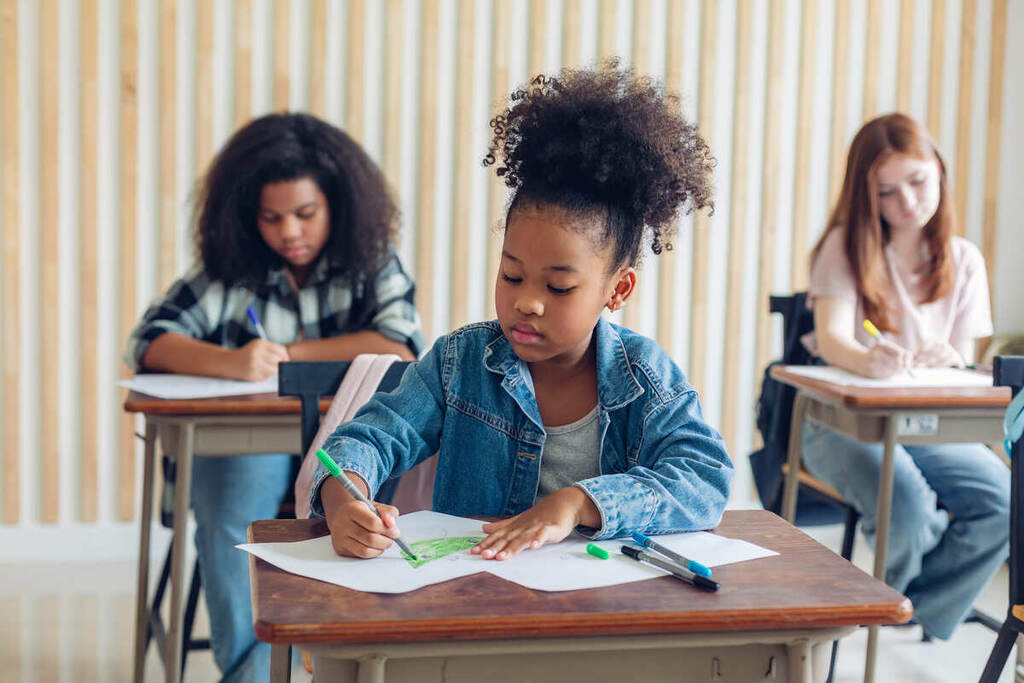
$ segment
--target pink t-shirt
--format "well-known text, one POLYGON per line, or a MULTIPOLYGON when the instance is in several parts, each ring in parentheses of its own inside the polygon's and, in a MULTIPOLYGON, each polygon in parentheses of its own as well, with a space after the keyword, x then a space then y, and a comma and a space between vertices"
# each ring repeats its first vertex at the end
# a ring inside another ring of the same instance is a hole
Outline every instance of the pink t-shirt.
MULTIPOLYGON (((923 277, 905 268, 893 246, 888 244, 883 251, 890 279, 886 298, 902 311, 902 316, 893 323, 900 328, 896 333, 885 333, 886 338, 912 351, 928 339, 973 339, 993 334, 989 294, 984 259, 976 246, 964 238, 953 236, 951 242, 954 276, 952 291, 947 296, 926 304, 917 303, 924 298, 923 277)), ((812 267, 808 295, 808 305, 812 310, 815 297, 833 297, 843 299, 858 299, 854 327, 856 340, 869 347, 874 341, 861 325, 864 315, 863 303, 859 298, 849 261, 846 255, 841 230, 834 230, 826 239, 812 267)), ((806 347, 817 355, 816 339, 813 332, 802 339, 806 347)))

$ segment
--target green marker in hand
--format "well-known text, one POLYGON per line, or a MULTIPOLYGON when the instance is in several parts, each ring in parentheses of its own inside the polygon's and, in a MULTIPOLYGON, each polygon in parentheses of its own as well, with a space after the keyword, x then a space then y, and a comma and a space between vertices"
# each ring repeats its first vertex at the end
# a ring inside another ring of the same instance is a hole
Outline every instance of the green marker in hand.
MULTIPOLYGON (((352 497, 368 506, 371 511, 383 520, 379 511, 363 494, 355 484, 346 476, 344 476, 338 465, 323 449, 318 449, 316 452, 317 457, 331 475, 335 477, 352 497)), ((403 551, 414 560, 418 559, 409 546, 399 538, 393 539, 403 551)))

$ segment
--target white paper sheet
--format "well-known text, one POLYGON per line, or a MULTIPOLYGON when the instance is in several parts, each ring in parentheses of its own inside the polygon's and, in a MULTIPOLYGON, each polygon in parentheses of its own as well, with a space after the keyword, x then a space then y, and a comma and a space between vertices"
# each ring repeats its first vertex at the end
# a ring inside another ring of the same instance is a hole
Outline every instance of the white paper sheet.
MULTIPOLYGON (((586 553, 587 540, 573 536, 561 543, 522 552, 506 561, 485 560, 464 550, 413 568, 394 545, 378 558, 367 560, 340 557, 335 554, 328 537, 291 543, 244 544, 237 546, 288 572, 362 591, 386 593, 398 593, 483 571, 537 590, 556 591, 602 587, 663 576, 664 572, 621 555, 620 547, 627 539, 598 542, 612 557, 602 560, 586 553)), ((778 554, 773 551, 742 541, 704 532, 657 536, 659 543, 707 566, 712 567, 778 554)), ((422 510, 398 518, 402 537, 417 549, 417 544, 433 538, 483 537, 481 522, 422 510)))
POLYGON ((993 380, 990 374, 955 368, 913 368, 913 377, 904 372, 885 380, 864 377, 833 366, 787 366, 787 372, 840 385, 883 388, 965 387, 984 386, 992 386, 993 380))
POLYGON ((155 397, 165 399, 194 399, 278 392, 278 379, 276 375, 260 382, 249 382, 221 379, 202 376, 178 374, 141 374, 119 382, 118 385, 155 397))
MULTIPOLYGON (((300 575, 362 591, 382 593, 400 593, 485 570, 489 561, 463 550, 413 568, 394 543, 380 556, 371 560, 341 557, 334 552, 329 535, 317 539, 287 543, 242 544, 236 547, 251 553, 284 570, 300 575)), ((484 537, 479 521, 427 511, 420 511, 399 517, 399 527, 406 542, 413 544, 427 539, 469 537, 484 537)))

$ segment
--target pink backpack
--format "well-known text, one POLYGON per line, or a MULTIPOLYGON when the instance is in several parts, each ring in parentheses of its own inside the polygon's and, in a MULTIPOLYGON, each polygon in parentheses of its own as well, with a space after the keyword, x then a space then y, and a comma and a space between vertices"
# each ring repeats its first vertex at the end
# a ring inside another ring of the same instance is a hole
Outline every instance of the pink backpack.
MULTIPOLYGON (((318 461, 314 453, 323 446, 327 438, 342 422, 350 420, 377 390, 378 386, 392 363, 401 359, 395 354, 361 354, 354 359, 344 377, 326 415, 322 418, 320 426, 310 447, 304 458, 294 486, 297 518, 304 519, 310 516, 309 498, 318 461)), ((433 488, 438 459, 435 455, 402 475, 392 503, 402 514, 431 509, 433 488)))

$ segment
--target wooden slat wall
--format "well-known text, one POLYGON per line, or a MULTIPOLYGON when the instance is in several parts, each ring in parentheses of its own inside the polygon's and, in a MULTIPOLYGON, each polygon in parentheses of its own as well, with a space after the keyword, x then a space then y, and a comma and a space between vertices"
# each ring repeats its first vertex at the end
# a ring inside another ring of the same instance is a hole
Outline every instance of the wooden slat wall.
POLYGON ((252 61, 252 11, 251 0, 235 0, 234 15, 235 28, 234 35, 234 119, 236 127, 240 127, 250 119, 252 96, 251 83, 252 61))
POLYGON ((176 38, 177 0, 161 0, 160 9, 159 62, 160 66, 159 89, 159 200, 160 204, 158 288, 163 291, 171 284, 177 275, 176 256, 178 252, 178 226, 179 205, 175 178, 177 141, 176 124, 177 113, 176 80, 176 38))
POLYGON ((437 119, 438 41, 440 5, 438 0, 424 0, 422 5, 419 95, 418 148, 419 187, 418 191, 416 236, 417 256, 416 261, 417 305, 423 320, 424 332, 430 340, 442 332, 434 319, 434 283, 435 187, 436 135, 438 123, 437 119))
MULTIPOLYGON (((120 20, 120 99, 119 122, 120 144, 119 167, 120 171, 119 184, 120 210, 119 214, 120 274, 120 340, 126 339, 137 318, 135 265, 136 259, 137 117, 138 29, 136 0, 122 0, 120 20)), ((120 418, 119 439, 119 519, 128 520, 134 518, 135 496, 135 451, 134 420, 124 413, 120 418)))
POLYGON ((273 107, 275 111, 288 110, 290 101, 290 31, 291 27, 290 14, 290 0, 274 0, 273 7, 273 107))
MULTIPOLYGON (((511 14, 508 0, 499 0, 494 3, 492 21, 491 90, 492 116, 496 112, 504 109, 508 104, 508 95, 511 85, 509 81, 509 27, 511 14)), ((489 294, 486 298, 486 318, 495 317, 495 308, 492 293, 497 276, 500 259, 500 249, 503 238, 502 230, 506 203, 506 190, 504 184, 492 174, 489 183, 488 207, 487 276, 484 286, 489 294)))
MULTIPOLYGON (((743 337, 743 294, 745 274, 744 251, 746 242, 747 180, 749 145, 749 112, 750 104, 752 16, 754 9, 752 0, 739 0, 737 6, 735 61, 732 178, 728 257, 724 368, 721 432, 731 453, 736 450, 737 416, 741 405, 740 391, 741 341, 743 337)), ((742 390, 745 395, 748 390, 745 385, 742 390)))
POLYGON ((310 15, 309 68, 310 74, 308 100, 310 113, 323 118, 326 112, 325 99, 325 77, 327 18, 327 0, 312 0, 310 6, 310 15))
POLYGON ((201 176, 205 171, 213 155, 213 93, 214 7, 213 2, 199 2, 196 6, 195 103, 195 151, 196 175, 201 176))
POLYGON ((831 142, 830 141, 828 196, 834 201, 841 185, 845 168, 848 144, 846 128, 847 110, 848 71, 850 24, 850 7, 849 0, 836 0, 835 7, 834 36, 834 58, 832 96, 831 142))
MULTIPOLYGON (((679 249, 662 252, 659 264, 657 324, 657 340, 664 349, 675 349, 675 335, 674 314, 675 302, 678 295, 676 291, 676 272, 679 249)), ((668 91, 678 93, 682 91, 682 37, 684 26, 684 8, 682 2, 670 2, 668 6, 666 48, 665 83, 668 91)), ((673 245, 683 239, 681 229, 673 245)))
POLYGON ((963 0, 962 7, 958 91, 956 148, 955 153, 955 170, 953 176, 953 191, 957 216, 957 232, 961 235, 966 234, 966 216, 971 137, 971 122, 973 98, 973 80, 977 0, 963 0))
MULTIPOLYGON (((689 324, 690 338, 690 348, 688 368, 688 380, 702 394, 707 380, 705 364, 706 356, 707 298, 708 294, 709 216, 705 210, 695 214, 691 266, 691 312, 689 324)), ((713 0, 704 0, 701 4, 701 49, 697 122, 702 135, 714 151, 715 137, 714 119, 715 115, 714 96, 716 89, 715 77, 716 26, 717 1, 713 0)))
POLYGON ((791 239, 791 286, 794 291, 805 290, 809 276, 807 260, 808 249, 809 211, 809 192, 812 144, 810 131, 813 112, 815 80, 817 1, 805 0, 802 7, 798 95, 798 109, 796 149, 796 167, 794 185, 793 229, 791 239))
POLYGON ((18 105, 19 99, 18 0, 1 0, 0 5, 0 189, 0 228, 2 236, 2 259, 3 271, 0 275, 1 309, 4 323, 0 326, 0 362, 2 366, 2 381, 0 399, 3 438, 0 442, 2 511, 2 520, 5 525, 19 522, 20 488, 21 425, 22 411, 20 407, 19 390, 21 384, 20 323, 19 283, 21 270, 19 260, 21 245, 19 231, 20 221, 19 124, 18 105))
POLYGON ((981 246, 982 252, 989 269, 989 279, 990 291, 993 287, 994 279, 992 275, 995 264, 997 229, 996 222, 1000 176, 1000 153, 1003 111, 1003 98, 1007 28, 1007 0, 994 0, 993 5, 991 30, 988 104, 988 119, 986 129, 985 171, 984 182, 984 202, 981 246))
POLYGON ((945 37, 946 5, 945 0, 932 0, 930 38, 929 85, 928 89, 926 126, 933 138, 937 139, 940 131, 942 94, 943 58, 945 37))
POLYGON ((783 94, 783 66, 785 4, 784 0, 771 0, 768 22, 767 70, 765 76, 765 87, 762 176, 765 180, 761 188, 761 224, 758 283, 758 297, 755 308, 756 312, 755 380, 759 383, 761 370, 768 364, 772 345, 770 337, 772 330, 768 313, 768 298, 774 291, 774 265, 776 249, 776 235, 779 229, 777 213, 778 207, 780 152, 779 138, 781 123, 781 109, 783 94))
MULTIPOLYGON (((864 9, 845 0, 736 0, 736 15, 715 0, 654 2, 650 0, 532 0, 524 6, 513 0, 388 0, 382 8, 357 0, 335 5, 328 0, 231 0, 230 31, 214 31, 214 3, 196 3, 194 23, 178 24, 178 0, 118 0, 115 26, 105 26, 100 0, 80 0, 78 67, 61 73, 60 2, 0 1, 0 202, 2 346, 0 473, 0 523, 102 522, 133 517, 136 497, 134 423, 108 402, 113 382, 124 373, 105 339, 122 344, 154 285, 161 291, 178 275, 192 188, 215 153, 214 123, 223 116, 239 125, 270 110, 291 108, 291 83, 310 84, 296 100, 325 115, 332 86, 345 106, 332 114, 356 139, 380 133, 380 163, 397 193, 412 251, 405 265, 418 281, 418 303, 428 339, 481 315, 470 303, 482 299, 483 315, 493 315, 492 290, 497 268, 507 191, 491 169, 484 192, 472 181, 486 150, 475 148, 488 132, 479 105, 486 100, 488 120, 525 76, 547 71, 552 58, 576 67, 629 45, 625 61, 645 74, 660 49, 669 91, 683 91, 714 151, 731 148, 730 173, 715 175, 716 202, 729 218, 723 223, 698 212, 692 224, 692 247, 647 258, 658 267, 624 313, 624 322, 653 331, 709 401, 705 413, 726 436, 742 474, 751 441, 754 388, 774 346, 766 297, 806 287, 809 236, 821 230, 841 179, 851 127, 887 104, 881 86, 881 23, 897 13, 895 103, 906 110, 918 82, 927 88, 926 125, 937 139, 941 122, 955 132, 954 149, 947 149, 961 226, 979 237, 991 273, 999 243, 998 213, 1008 0, 870 1, 864 9), (158 63, 159 80, 147 90, 154 122, 139 121, 138 64, 158 63), (194 92, 180 100, 177 43, 194 44, 194 92), (60 216, 58 183, 68 162, 80 196, 75 217, 60 216), (83 389, 71 416, 57 408, 61 377, 77 375, 83 389), (77 323, 82 338, 76 367, 64 368, 56 345, 77 323), (66 227, 77 231, 73 268, 63 268, 53 247, 66 227), (989 51, 986 103, 973 101, 979 48, 989 51), (957 97, 944 97, 944 54, 958 50, 957 97), (759 225, 757 274, 743 272, 751 222, 759 225), (713 230, 728 231, 727 268, 713 268, 713 230), (676 324, 680 277, 689 279, 689 320, 676 324), (118 112, 117 139, 101 140, 103 108, 118 112), (58 124, 77 116, 79 136, 64 150, 58 124), (213 74, 230 71, 231 97, 215 98, 213 74), (194 161, 183 175, 175 159, 181 144, 195 145, 194 161), (38 80, 38 100, 23 103, 18 78, 38 80), (51 485, 67 461, 80 479, 63 488, 51 485), (750 287, 756 277, 756 317, 746 320, 744 294, 750 287), (970 199, 982 204, 981 226, 964 224, 970 199), (453 172, 438 176, 434 166, 452 144, 453 172), (816 61, 831 39, 833 60, 824 79, 816 61), (434 215, 451 198, 451 237, 434 215), (139 44, 141 25, 159 25, 155 44, 139 44), (108 150, 119 171, 107 184, 101 168, 108 150), (850 31, 853 7, 867 19, 863 36, 850 31), (137 196, 154 200, 152 215, 136 215, 137 196), (54 424, 66 425, 61 438, 75 447, 59 453, 54 424), (328 41, 335 21, 344 31, 340 50, 328 41), (309 59, 290 60, 292 40, 300 41, 309 59), (103 102, 104 79, 116 84, 116 101, 103 102), (453 266, 448 273, 435 271, 440 249, 453 266), (975 36, 991 7, 991 36, 975 36), (140 163, 156 186, 140 191, 140 163), (913 61, 920 48, 930 49, 928 64, 913 61), (28 326, 33 347, 23 349, 20 334, 28 326), (484 262, 482 283, 467 265, 484 262), (63 102, 57 92, 78 92, 77 102, 63 102), (474 65, 483 62, 488 78, 477 81, 474 65), (732 109, 732 127, 714 124, 732 109), (38 311, 23 309, 22 300, 42 302, 38 311), (455 57, 438 41, 451 35, 455 57), (763 182, 754 183, 749 172, 755 162, 763 182), (815 109, 822 101, 830 110, 823 121, 815 109), (216 41, 230 35, 226 58, 216 41), (863 60, 863 79, 848 63, 863 60), (985 169, 968 184, 969 168, 985 169), (380 124, 364 117, 379 110, 380 124), (380 65, 370 53, 381 45, 380 65), (137 140, 139 131, 160 141, 137 140), (809 137, 821 125, 821 142, 809 137), (110 258, 100 250, 118 244, 110 258)), ((677 239, 688 247, 689 229, 677 239)))
MULTIPOLYGON (((636 72, 641 74, 650 72, 649 62, 650 46, 648 41, 650 22, 650 0, 634 0, 631 48, 632 52, 631 65, 636 72)), ((656 294, 655 286, 657 281, 646 277, 644 271, 643 267, 637 281, 637 286, 631 298, 623 310, 623 322, 625 326, 634 329, 640 329, 641 313, 646 307, 646 301, 656 294)), ((642 259, 648 264, 655 262, 655 256, 642 259)))
POLYGON ((364 0, 348 0, 347 32, 346 89, 344 126, 349 135, 357 141, 362 142, 364 125, 363 102, 365 83, 364 71, 365 67, 365 7, 364 0))
POLYGON ((83 395, 81 403, 81 471, 79 484, 80 504, 77 517, 86 522, 95 522, 98 518, 98 424, 99 418, 97 389, 98 385, 97 365, 99 356, 98 285, 99 250, 97 224, 98 218, 98 104, 98 0, 83 0, 81 5, 80 48, 80 161, 79 178, 80 196, 79 219, 80 247, 80 280, 79 299, 81 384, 83 395))
MULTIPOLYGON (((40 343, 41 365, 40 417, 43 425, 62 424, 58 408, 58 341, 60 333, 59 308, 48 303, 59 300, 59 263, 53 245, 58 244, 59 162, 58 34, 47 27, 56 25, 58 14, 57 0, 44 0, 40 7, 40 104, 42 112, 40 138, 40 272, 41 316, 40 343)), ((40 433, 41 454, 40 485, 40 517, 45 522, 58 522, 60 511, 57 483, 59 469, 58 430, 43 428, 40 433)))

